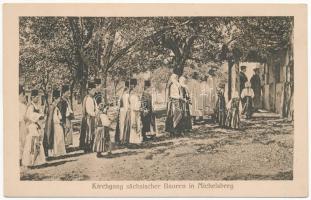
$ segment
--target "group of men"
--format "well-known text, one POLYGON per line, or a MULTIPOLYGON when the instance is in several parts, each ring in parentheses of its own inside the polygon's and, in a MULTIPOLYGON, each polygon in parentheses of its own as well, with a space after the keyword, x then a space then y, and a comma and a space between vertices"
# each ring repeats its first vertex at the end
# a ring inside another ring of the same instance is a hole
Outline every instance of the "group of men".
POLYGON ((66 154, 66 150, 72 143, 72 128, 71 121, 73 118, 73 113, 69 98, 70 94, 69 85, 63 85, 61 90, 53 90, 52 98, 52 102, 49 106, 46 115, 40 105, 39 90, 35 89, 31 90, 31 97, 30 102, 26 102, 25 91, 21 84, 19 87, 19 106, 20 112, 19 125, 20 135, 19 133, 20 141, 20 164, 24 166, 33 166, 45 163, 46 157, 55 156, 61 156, 66 154))

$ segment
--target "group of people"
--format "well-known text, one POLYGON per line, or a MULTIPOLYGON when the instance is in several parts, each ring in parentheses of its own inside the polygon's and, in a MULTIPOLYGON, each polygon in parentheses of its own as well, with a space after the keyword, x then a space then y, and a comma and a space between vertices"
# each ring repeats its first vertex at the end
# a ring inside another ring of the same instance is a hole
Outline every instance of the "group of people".
POLYGON ((227 127, 235 129, 240 129, 240 121, 241 115, 245 115, 245 119, 250 119, 253 113, 257 111, 261 106, 261 86, 259 72, 259 68, 254 68, 254 74, 249 82, 245 73, 246 71, 246 66, 241 66, 241 69, 239 77, 240 79, 240 93, 236 92, 233 93, 232 97, 228 103, 226 103, 224 92, 225 84, 219 84, 217 91, 218 98, 217 100, 215 112, 217 121, 220 127, 227 127))
MULTIPOLYGON (((142 94, 137 87, 137 79, 131 79, 126 81, 125 82, 125 86, 119 101, 119 107, 116 119, 115 138, 115 144, 118 145, 139 144, 156 134, 156 128, 155 117, 153 109, 151 90, 150 92, 151 82, 148 80, 144 81, 144 88, 142 94)), ((98 157, 101 157, 103 152, 107 152, 111 155, 111 143, 110 139, 111 121, 108 116, 107 113, 109 105, 103 102, 102 96, 100 90, 100 80, 96 81, 94 82, 88 82, 88 93, 84 99, 82 107, 82 119, 80 137, 80 148, 87 152, 96 152, 98 157)))
POLYGON ((19 120, 20 140, 20 164, 24 166, 33 166, 45 163, 46 157, 65 155, 67 149, 72 143, 72 128, 71 121, 73 118, 73 113, 69 99, 70 94, 69 85, 63 85, 61 90, 54 90, 52 96, 52 102, 49 107, 47 114, 46 116, 40 104, 39 90, 35 89, 31 91, 31 99, 29 103, 26 102, 24 86, 19 85, 19 103, 20 115, 19 120))
MULTIPOLYGON (((48 112, 45 115, 39 103, 39 91, 35 89, 31 91, 31 99, 29 103, 26 103, 25 95, 25 91, 20 84, 19 92, 20 96, 20 111, 21 113, 19 122, 20 134, 20 165, 29 167, 44 164, 47 157, 58 157, 66 154, 69 146, 73 144, 72 131, 72 120, 74 116, 69 98, 70 94, 69 85, 63 85, 61 90, 53 90, 52 97, 52 102, 49 106, 48 112)), ((120 99, 118 113, 116 118, 115 143, 118 145, 139 144, 151 137, 155 136, 157 132, 150 88, 151 83, 148 79, 144 83, 144 89, 142 93, 137 89, 137 79, 125 80, 125 86, 120 99)), ((82 106, 82 117, 80 133, 79 146, 85 152, 96 152, 97 157, 102 157, 105 151, 110 156, 112 148, 110 137, 111 125, 113 119, 110 119, 108 114, 109 104, 104 101, 103 94, 101 88, 101 79, 94 79, 93 81, 89 81, 87 85, 87 94, 84 98, 82 106)))
MULTIPOLYGON (((114 141, 116 145, 140 144, 157 134, 157 129, 151 91, 151 84, 150 80, 145 80, 142 93, 138 86, 137 79, 132 79, 125 81, 124 89, 120 97, 117 115, 113 120, 108 115, 109 104, 105 100, 101 86, 101 79, 95 79, 87 83, 87 95, 84 97, 82 105, 82 116, 80 133, 79 146, 85 152, 96 152, 97 157, 102 157, 105 152, 110 156, 112 148, 110 136, 112 121, 116 121, 114 137, 114 141)), ((24 166, 33 166, 43 164, 47 157, 58 157, 66 154, 69 146, 73 144, 72 131, 72 121, 74 117, 72 106, 70 102, 70 89, 69 85, 63 85, 61 90, 54 90, 52 94, 52 101, 48 108, 46 115, 41 108, 39 101, 39 91, 35 89, 31 91, 31 99, 29 103, 26 103, 25 96, 25 91, 21 85, 19 89, 20 101, 20 110, 21 114, 19 119, 20 135, 20 163, 24 166)), ((217 121, 221 127, 228 127, 236 129, 240 128, 240 116, 244 114, 247 118, 251 118, 253 112, 260 107, 260 103, 261 87, 260 83, 259 70, 255 68, 255 73, 249 82, 245 73, 247 67, 242 65, 240 75, 240 93, 234 92, 230 100, 227 104, 224 93, 225 88, 225 84, 219 84, 217 90, 218 97, 215 109, 215 116, 217 121)), ((170 78, 166 88, 167 104, 167 115, 165 123, 165 131, 169 132, 171 136, 178 137, 188 133, 192 129, 191 96, 187 84, 187 78, 173 73, 170 78)))

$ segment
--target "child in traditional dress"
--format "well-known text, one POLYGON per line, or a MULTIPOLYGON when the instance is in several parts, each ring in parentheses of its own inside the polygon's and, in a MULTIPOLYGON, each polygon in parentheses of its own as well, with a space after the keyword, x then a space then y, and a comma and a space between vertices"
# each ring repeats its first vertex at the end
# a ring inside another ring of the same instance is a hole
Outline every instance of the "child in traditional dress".
POLYGON ((225 126, 226 118, 226 104, 224 95, 224 91, 225 85, 223 84, 219 84, 217 92, 218 98, 216 103, 216 107, 215 111, 216 115, 216 120, 221 128, 225 126))
POLYGON ((254 110, 253 104, 254 92, 252 88, 251 89, 251 84, 250 82, 246 82, 245 84, 245 88, 242 91, 241 95, 241 99, 245 102, 243 107, 242 114, 245 114, 246 118, 247 119, 251 118, 252 114, 254 110))
POLYGON ((240 127, 240 116, 242 108, 241 102, 239 96, 240 95, 236 92, 235 92, 232 97, 232 99, 228 102, 227 106, 228 114, 226 120, 226 126, 230 128, 237 129, 241 128, 240 127))
POLYGON ((107 152, 108 155, 111 155, 111 147, 110 132, 109 134, 111 122, 107 114, 108 110, 108 106, 101 102, 101 97, 98 97, 97 100, 99 112, 97 116, 97 127, 96 132, 93 149, 94 152, 97 152, 97 157, 101 157, 103 156, 102 154, 103 152, 107 152))

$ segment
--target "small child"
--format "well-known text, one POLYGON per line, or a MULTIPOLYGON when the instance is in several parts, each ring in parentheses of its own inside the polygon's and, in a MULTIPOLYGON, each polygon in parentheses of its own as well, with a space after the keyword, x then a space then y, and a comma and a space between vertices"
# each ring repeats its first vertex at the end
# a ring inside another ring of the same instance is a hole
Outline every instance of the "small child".
POLYGON ((246 115, 246 119, 250 119, 252 115, 253 111, 253 103, 254 93, 252 87, 251 89, 251 84, 250 82, 246 82, 245 84, 245 88, 242 90, 241 97, 242 101, 243 99, 244 104, 242 112, 242 114, 244 114, 246 115))
POLYGON ((226 104, 224 94, 224 87, 226 87, 222 84, 219 84, 217 91, 218 98, 216 103, 216 107, 215 111, 216 115, 216 119, 220 127, 224 127, 225 126, 226 118, 226 104))
POLYGON ((101 102, 98 106, 98 111, 99 109, 98 116, 98 120, 95 138, 94 140, 93 151, 96 152, 97 152, 97 157, 103 157, 102 152, 107 152, 108 155, 111 155, 111 147, 110 132, 109 134, 111 122, 107 115, 108 107, 102 103, 101 102))
POLYGON ((241 101, 240 100, 239 96, 237 92, 235 92, 232 97, 232 98, 228 103, 227 105, 228 113, 226 120, 226 126, 235 129, 239 129, 240 127, 240 112, 242 109, 241 101))

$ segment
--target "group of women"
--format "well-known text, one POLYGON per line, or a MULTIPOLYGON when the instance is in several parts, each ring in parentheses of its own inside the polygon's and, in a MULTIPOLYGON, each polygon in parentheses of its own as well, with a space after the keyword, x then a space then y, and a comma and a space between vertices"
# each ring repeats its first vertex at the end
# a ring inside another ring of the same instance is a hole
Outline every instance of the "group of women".
POLYGON ((20 85, 19 90, 19 106, 20 112, 19 125, 20 135, 19 133, 20 149, 20 164, 23 166, 33 166, 45 163, 46 157, 66 155, 67 147, 72 144, 72 131, 71 120, 73 117, 73 113, 69 101, 70 90, 68 85, 64 85, 61 90, 53 90, 52 102, 48 110, 46 118, 40 104, 40 100, 39 91, 35 89, 31 91, 31 99, 29 103, 26 103, 24 88, 20 85))

